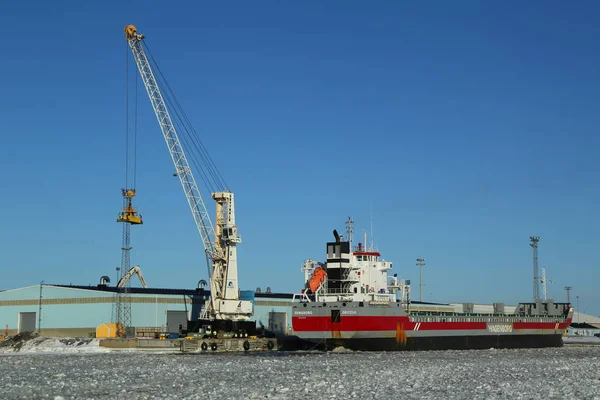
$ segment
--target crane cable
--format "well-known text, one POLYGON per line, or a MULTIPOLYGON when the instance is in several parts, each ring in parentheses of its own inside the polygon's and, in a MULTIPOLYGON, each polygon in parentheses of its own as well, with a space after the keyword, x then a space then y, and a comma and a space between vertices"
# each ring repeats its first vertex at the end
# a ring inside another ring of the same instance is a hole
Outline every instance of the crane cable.
POLYGON ((132 161, 130 161, 130 144, 131 140, 130 133, 130 109, 129 88, 130 84, 129 79, 129 47, 126 42, 125 54, 126 62, 126 80, 125 84, 126 88, 125 101, 126 119, 125 142, 125 189, 135 189, 136 187, 137 165, 137 132, 138 110, 138 81, 137 74, 134 73, 135 87, 133 113, 133 148, 132 161), (129 175, 130 163, 132 168, 132 182, 133 186, 129 188, 129 175))
POLYGON ((165 98, 165 102, 169 104, 169 108, 172 112, 175 118, 173 122, 178 126, 178 131, 182 133, 181 139, 185 146, 192 162, 199 173, 205 185, 213 192, 228 188, 203 144, 199 138, 192 125, 159 67, 146 43, 145 45, 148 53, 158 73, 157 77, 157 81, 162 88, 162 92, 165 98))
POLYGON ((126 116, 125 120, 126 124, 125 135, 125 184, 124 188, 127 189, 128 187, 128 180, 129 176, 128 172, 129 166, 129 63, 128 52, 125 53, 126 59, 126 66, 125 99, 125 106, 126 116))
POLYGON ((137 135, 138 113, 138 84, 139 78, 137 73, 134 73, 135 78, 135 88, 134 111, 134 151, 133 155, 134 159, 133 164, 133 189, 137 188, 136 187, 137 167, 137 135))
POLYGON ((185 146, 186 154, 198 172, 206 187, 213 192, 223 190, 229 190, 221 174, 193 126, 159 67, 148 46, 144 40, 143 44, 156 72, 156 79, 161 89, 165 103, 169 106, 174 125, 177 125, 177 131, 181 133, 180 138, 185 146))

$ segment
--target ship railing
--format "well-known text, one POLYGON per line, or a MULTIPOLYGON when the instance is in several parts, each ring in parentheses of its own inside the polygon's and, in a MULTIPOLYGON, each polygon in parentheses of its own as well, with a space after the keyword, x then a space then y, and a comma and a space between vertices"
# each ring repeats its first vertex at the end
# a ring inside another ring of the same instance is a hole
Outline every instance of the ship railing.
POLYGON ((385 295, 371 294, 372 295, 372 299, 370 301, 371 304, 388 304, 392 303, 392 301, 389 295, 385 295))
POLYGON ((340 279, 327 279, 331 282, 351 283, 357 283, 360 281, 359 276, 352 277, 348 276, 349 277, 343 277, 340 279))
POLYGON ((326 294, 324 295, 320 295, 316 297, 315 302, 320 303, 341 303, 357 301, 354 297, 350 296, 326 294))
POLYGON ((341 288, 329 288, 328 290, 324 291, 322 292, 324 293, 318 293, 321 295, 332 295, 330 294, 338 295, 336 294, 343 295, 352 295, 356 293, 349 291, 349 289, 341 288))
POLYGON ((370 247, 362 245, 363 246, 352 246, 352 251, 355 252, 379 252, 377 247, 370 247))
POLYGON ((446 311, 430 311, 416 310, 410 309, 410 316, 421 317, 429 317, 436 318, 447 317, 466 318, 470 320, 467 322, 491 322, 493 323, 502 322, 563 322, 567 319, 563 316, 551 316, 545 315, 525 316, 516 314, 484 313, 466 313, 446 311))
POLYGON ((312 301, 309 296, 305 293, 294 293, 293 296, 292 302, 312 302, 312 301))

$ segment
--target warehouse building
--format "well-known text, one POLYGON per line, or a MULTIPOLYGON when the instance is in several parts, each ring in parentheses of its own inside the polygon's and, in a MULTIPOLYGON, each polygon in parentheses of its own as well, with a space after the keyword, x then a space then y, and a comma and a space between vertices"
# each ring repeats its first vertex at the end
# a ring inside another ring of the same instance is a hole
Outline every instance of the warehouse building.
MULTIPOLYGON (((0 291, 0 336, 5 334, 12 335, 26 331, 40 331, 41 335, 63 337, 89 337, 94 335, 98 326, 111 321, 117 288, 101 284, 96 286, 57 285, 42 284, 22 288, 0 291)), ((135 288, 131 287, 131 323, 138 331, 158 331, 170 333, 178 332, 180 324, 185 324, 186 319, 196 319, 211 293, 203 289, 177 289, 135 288)), ((254 298, 254 318, 259 328, 263 327, 275 332, 287 333, 291 331, 291 312, 292 294, 249 292, 240 293, 248 299, 254 298)))
MULTIPOLYGON (((0 336, 11 335, 26 331, 40 331, 41 335, 61 337, 88 337, 94 335, 98 326, 111 322, 116 291, 116 287, 101 284, 94 286, 60 285, 42 284, 4 291, 0 291, 0 336)), ((211 293, 202 288, 194 289, 177 289, 141 288, 131 287, 131 313, 132 324, 138 332, 155 332, 178 333, 180 323, 185 329, 186 321, 197 318, 211 293)), ((257 291, 241 291, 242 297, 254 300, 254 318, 258 328, 262 327, 276 333, 292 334, 291 317, 292 294, 263 292, 257 291)), ((600 318, 576 312, 568 332, 569 336, 593 336, 600 327, 600 318), (589 326, 584 327, 577 322, 584 323, 589 326)), ((454 303, 446 305, 435 305, 438 312, 441 306, 460 312, 464 307, 462 303, 454 303)), ((475 312, 495 312, 492 305, 473 305, 475 312)), ((428 309, 433 306, 426 303, 418 305, 416 301, 413 307, 428 309)), ((514 312, 515 306, 503 306, 504 312, 514 312)))

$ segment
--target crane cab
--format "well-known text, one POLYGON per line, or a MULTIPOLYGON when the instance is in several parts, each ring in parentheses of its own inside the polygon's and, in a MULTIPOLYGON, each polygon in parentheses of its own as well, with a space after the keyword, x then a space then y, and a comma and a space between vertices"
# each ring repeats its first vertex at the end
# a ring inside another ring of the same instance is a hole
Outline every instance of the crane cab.
POLYGON ((238 234, 237 227, 238 226, 224 226, 222 230, 222 236, 223 240, 231 242, 240 243, 241 243, 241 239, 238 234))

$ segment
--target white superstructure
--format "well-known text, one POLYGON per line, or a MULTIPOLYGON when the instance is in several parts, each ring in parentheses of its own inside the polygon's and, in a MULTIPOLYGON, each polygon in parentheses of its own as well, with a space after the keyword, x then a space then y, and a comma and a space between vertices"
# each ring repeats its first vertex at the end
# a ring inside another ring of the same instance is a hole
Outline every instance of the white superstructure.
POLYGON ((367 248, 361 243, 353 247, 350 241, 342 241, 338 233, 334 231, 336 241, 327 243, 327 259, 324 267, 312 260, 307 260, 302 268, 307 285, 304 294, 313 301, 321 302, 342 301, 372 301, 392 303, 399 299, 408 305, 410 292, 410 282, 400 280, 395 276, 387 276, 392 267, 392 262, 382 260, 379 252, 372 248, 367 248), (399 291, 401 296, 396 295, 399 291))

